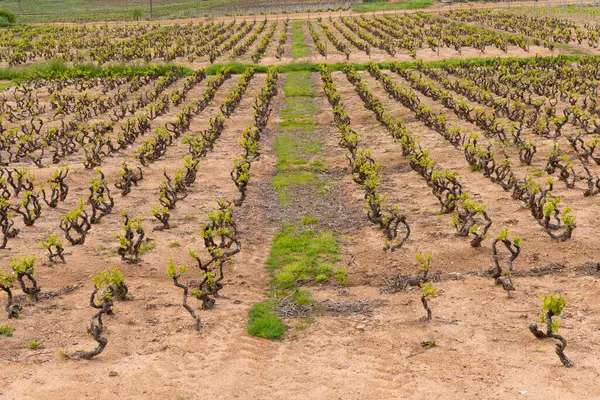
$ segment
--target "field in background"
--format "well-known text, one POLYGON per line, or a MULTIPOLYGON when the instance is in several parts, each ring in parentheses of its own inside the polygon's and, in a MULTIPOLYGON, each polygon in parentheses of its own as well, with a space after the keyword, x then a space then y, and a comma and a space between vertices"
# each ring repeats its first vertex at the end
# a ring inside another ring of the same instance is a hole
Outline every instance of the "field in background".
MULTIPOLYGON (((1 0, 0 9, 7 9, 13 12, 18 16, 22 15, 21 22, 39 22, 43 23, 52 22, 80 21, 129 20, 145 20, 150 19, 149 0, 131 0, 127 1, 107 0, 26 0, 21 2, 14 0, 1 0)), ((287 0, 283 1, 257 0, 246 1, 240 0, 153 0, 153 15, 155 19, 174 19, 196 17, 224 15, 242 15, 280 12, 284 10, 291 12, 302 11, 308 9, 349 8, 357 2, 333 0, 326 2, 314 0, 287 0)))
MULTIPOLYGON (((540 5, 492 10, 483 6, 451 11, 435 4, 431 12, 397 11, 426 5, 428 0, 410 0, 406 3, 351 5, 356 10, 388 9, 379 13, 335 13, 253 16, 254 8, 240 3, 240 17, 131 23, 26 25, 0 30, 0 366, 0 399, 307 399, 377 400, 382 399, 600 399, 600 358, 600 241, 600 28, 597 9, 574 6, 549 9, 540 5), (539 320, 543 296, 552 294, 566 300, 564 311, 556 301, 548 315, 568 345, 530 327, 539 320), (567 369, 554 351, 562 349, 575 366, 567 369), (107 340, 100 354, 86 354, 107 340)), ((46 5, 43 10, 108 19, 112 14, 82 8, 95 2, 73 1, 62 9, 46 5)), ((160 18, 174 18, 176 10, 213 4, 216 13, 224 3, 163 3, 160 18)), ((116 16, 143 6, 133 1, 124 8, 110 0, 116 16)), ((40 13, 42 1, 27 5, 40 13)))

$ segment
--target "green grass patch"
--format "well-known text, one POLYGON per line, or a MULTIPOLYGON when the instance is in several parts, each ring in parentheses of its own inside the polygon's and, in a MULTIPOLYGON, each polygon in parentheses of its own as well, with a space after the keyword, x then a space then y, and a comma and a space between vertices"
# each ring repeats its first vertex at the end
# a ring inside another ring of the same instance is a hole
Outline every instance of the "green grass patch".
MULTIPOLYGON (((280 111, 281 122, 279 128, 280 134, 275 137, 274 149, 277 159, 277 174, 273 177, 272 184, 277 190, 280 202, 285 204, 291 201, 291 194, 294 187, 306 185, 318 186, 318 194, 327 194, 327 182, 318 178, 320 173, 327 169, 317 156, 323 152, 323 144, 312 136, 317 125, 312 115, 318 110, 313 101, 315 94, 312 83, 312 70, 288 72, 283 89, 285 95, 284 106, 280 111)), ((313 296, 309 290, 301 288, 302 285, 327 281, 335 275, 334 265, 339 262, 339 246, 332 232, 321 232, 317 230, 318 219, 313 217, 305 217, 298 226, 286 224, 275 236, 266 265, 272 276, 269 295, 276 299, 285 299, 300 305, 309 305, 313 303, 313 296)), ((253 336, 259 336, 271 339, 279 339, 285 334, 285 328, 274 311, 276 302, 257 303, 249 312, 248 333, 253 336)), ((310 64, 303 64, 311 68, 310 64)))
POLYGON ((282 204, 288 204, 291 200, 291 192, 294 187, 305 185, 311 185, 319 188, 321 193, 327 193, 327 190, 320 190, 328 186, 326 182, 319 177, 318 173, 323 172, 327 169, 320 160, 314 160, 314 156, 323 152, 322 143, 313 137, 313 133, 317 125, 312 116, 318 110, 312 99, 315 93, 312 85, 312 72, 308 71, 289 72, 283 88, 285 95, 284 106, 280 111, 281 122, 279 128, 280 132, 289 132, 289 134, 275 136, 274 151, 277 158, 277 173, 272 180, 272 184, 277 190, 279 199, 282 204))
POLYGON ((12 81, 3 81, 5 82, 0 82, 0 90, 5 90, 10 88, 14 86, 15 86, 16 83, 12 81))
POLYGON ((315 130, 316 124, 312 119, 312 114, 318 109, 312 100, 312 97, 299 97, 301 98, 295 97, 288 97, 284 99, 284 108, 281 109, 280 116, 284 121, 280 125, 288 130, 291 129, 315 130), (308 124, 308 126, 296 127, 293 124, 298 123, 308 124))
POLYGON ((139 251, 139 255, 141 255, 151 251, 155 249, 156 245, 156 243, 154 240, 150 240, 141 244, 139 251))
POLYGON ((0 335, 5 335, 3 336, 11 337, 14 331, 15 331, 15 327, 10 325, 4 325, 0 326, 0 335))
POLYGON ((282 73, 302 71, 319 72, 319 64, 314 64, 310 62, 303 62, 301 63, 292 63, 281 66, 278 66, 278 71, 282 72, 282 73))
MULTIPOLYGON (((247 68, 251 67, 258 73, 266 73, 270 66, 266 65, 261 65, 249 63, 233 62, 229 62, 225 63, 215 63, 205 68, 206 75, 215 75, 222 67, 230 67, 233 74, 242 74, 247 68)), ((319 70, 319 65, 308 62, 302 62, 300 63, 292 63, 278 66, 277 68, 279 72, 283 73, 303 71, 318 72, 319 70)), ((343 64, 340 63, 337 69, 341 70, 343 64)))
MULTIPOLYGON (((294 166, 300 166, 309 164, 309 161, 302 156, 304 155, 317 154, 322 152, 322 143, 314 141, 307 141, 299 142, 295 141, 294 137, 290 135, 283 135, 276 138, 274 146, 274 150, 277 156, 277 162, 276 167, 281 170, 289 170, 294 168, 294 166)), ((314 164, 321 164, 320 160, 319 162, 314 162, 314 164)))
POLYGON ((315 93, 312 86, 312 82, 311 73, 308 71, 297 71, 297 72, 288 73, 286 82, 283 88, 286 97, 296 97, 301 96, 310 97, 314 97, 315 93))
POLYGON ((31 350, 35 350, 39 348, 40 346, 40 342, 35 340, 26 345, 26 349, 27 348, 31 350))
POLYGON ((287 329, 274 310, 275 306, 273 302, 256 303, 250 310, 247 330, 249 335, 253 336, 262 337, 267 339, 276 340, 281 339, 287 329))
POLYGON ((299 284, 318 283, 324 282, 334 275, 334 266, 339 260, 339 246, 333 233, 328 231, 322 232, 315 229, 300 230, 291 224, 287 224, 276 234, 266 266, 274 274, 272 283, 273 293, 297 293, 299 284))
POLYGON ((214 75, 223 68, 227 67, 231 69, 232 74, 242 74, 250 67, 254 68, 258 72, 263 72, 263 73, 267 71, 268 67, 264 66, 260 66, 252 64, 248 64, 239 62, 230 62, 226 63, 216 63, 209 66, 205 68, 205 73, 208 75, 214 75))
MULTIPOLYGON (((279 299, 284 298, 299 305, 311 305, 314 300, 311 292, 300 286, 312 283, 321 283, 339 274, 339 270, 333 268, 339 261, 339 246, 333 232, 316 230, 318 219, 313 217, 304 217, 300 227, 288 223, 275 235, 269 256, 265 265, 272 275, 270 296, 279 299)), ((286 327, 280 319, 275 310, 277 303, 273 301, 258 303, 249 310, 248 335, 280 340, 286 332, 286 327)))
POLYGON ((562 53, 570 55, 584 55, 589 54, 582 50, 583 49, 576 48, 568 44, 562 43, 555 43, 554 45, 556 49, 560 49, 562 53))
POLYGON ((542 170, 537 168, 532 168, 530 171, 531 175, 534 177, 542 177, 546 175, 545 171, 542 170))
POLYGON ((391 3, 385 0, 376 1, 364 2, 353 7, 352 10, 356 12, 367 12, 381 10, 395 10, 416 9, 420 9, 429 7, 433 4, 433 0, 409 0, 405 2, 391 3))
MULTIPOLYGON (((313 185, 322 188, 326 188, 327 182, 318 179, 315 173, 309 171, 293 172, 285 171, 287 172, 280 172, 273 178, 272 183, 273 187, 277 189, 279 201, 283 205, 289 204, 292 200, 290 192, 293 187, 305 185, 313 185)), ((328 192, 319 192, 324 195, 328 192)))
POLYGON ((350 282, 348 277, 346 268, 340 268, 335 271, 335 277, 337 282, 342 286, 348 286, 350 282))
POLYGON ((306 216, 301 219, 300 224, 306 226, 314 225, 318 225, 319 223, 319 219, 315 217, 310 216, 306 216))
POLYGON ((303 21, 296 21, 292 23, 292 47, 291 51, 293 58, 305 57, 309 55, 308 48, 306 44, 305 37, 303 31, 303 21))

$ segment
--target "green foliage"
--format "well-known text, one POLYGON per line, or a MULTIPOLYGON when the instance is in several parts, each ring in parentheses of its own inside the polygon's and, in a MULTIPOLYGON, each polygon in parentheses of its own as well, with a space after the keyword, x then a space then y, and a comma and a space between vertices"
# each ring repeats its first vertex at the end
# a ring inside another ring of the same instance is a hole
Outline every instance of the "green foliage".
POLYGON ((555 210, 557 205, 561 202, 562 198, 547 198, 545 202, 543 208, 543 214, 545 217, 549 217, 555 210))
POLYGON ((16 22, 16 16, 14 13, 7 10, 0 10, 0 19, 2 19, 6 21, 7 25, 1 25, 3 26, 7 26, 11 24, 15 24, 16 22))
POLYGON ((551 311, 553 315, 558 316, 561 314, 566 304, 564 298, 560 295, 553 295, 555 294, 549 296, 545 295, 541 296, 540 299, 543 303, 542 307, 542 311, 551 311))
MULTIPOLYGON (((547 312, 551 312, 553 316, 557 317, 562 314, 566 303, 564 299, 561 295, 555 294, 550 295, 544 295, 539 298, 542 302, 542 312, 539 321, 545 323, 546 321, 546 316, 547 312)), ((556 318, 552 318, 552 332, 555 333, 557 332, 560 326, 560 321, 556 318)))
POLYGON ((338 268, 340 269, 336 269, 335 274, 336 281, 342 286, 348 286, 350 282, 347 274, 347 270, 344 268, 338 268))
POLYGON ((62 240, 57 236, 47 231, 45 235, 40 241, 41 246, 45 249, 49 249, 55 247, 62 247, 63 245, 62 240))
POLYGON ((15 82, 11 81, 8 81, 4 82, 0 82, 0 91, 8 89, 14 86, 15 86, 15 82))
POLYGON ((124 277, 122 273, 119 268, 113 268, 115 269, 98 272, 92 279, 94 285, 98 288, 105 288, 110 286, 119 284, 124 283, 124 277))
POLYGON ((35 340, 26 345, 26 349, 27 348, 31 350, 35 350, 39 348, 41 344, 40 343, 39 341, 35 340))
POLYGON ((294 303, 301 306, 307 306, 312 304, 313 303, 313 299, 312 295, 310 291, 298 289, 293 292, 293 295, 294 303))
POLYGON ((426 283, 421 282, 420 285, 422 292, 422 296, 425 297, 433 297, 437 296, 437 289, 434 285, 433 281, 430 281, 426 283))
POLYGON ((15 327, 10 325, 1 325, 0 328, 0 335, 5 335, 3 336, 11 337, 14 331, 15 331, 15 327))
POLYGON ((232 62, 228 63, 216 63, 209 66, 205 68, 205 75, 215 75, 224 69, 229 69, 232 74, 236 75, 243 74, 247 69, 251 68, 260 73, 266 72, 268 68, 267 66, 263 66, 262 68, 259 66, 251 64, 246 64, 239 62, 232 62))
POLYGON ((314 225, 318 225, 319 223, 319 219, 315 217, 310 216, 306 216, 301 219, 300 224, 306 226, 314 225))
POLYGON ((166 273, 168 278, 171 279, 183 275, 187 272, 188 268, 188 266, 186 265, 176 266, 172 259, 170 259, 167 268, 166 273))
POLYGON ((264 303, 257 303, 249 310, 248 334, 252 336, 256 336, 274 340, 281 339, 285 333, 286 328, 274 310, 275 306, 273 302, 266 302, 264 303))
POLYGON ((11 288, 13 284, 15 276, 14 273, 6 274, 0 272, 0 286, 2 286, 6 288, 11 288))
POLYGON ((300 71, 296 72, 288 73, 286 81, 283 87, 284 92, 286 97, 313 97, 315 93, 312 87, 312 74, 307 71, 300 71))
POLYGON ((80 198, 77 208, 71 210, 65 215, 61 217, 61 221, 70 222, 76 222, 79 217, 83 213, 85 204, 83 200, 81 199, 80 198))
POLYGON ((203 291, 199 289, 195 288, 192 288, 191 292, 194 297, 199 300, 201 299, 203 295, 203 291))
POLYGON ((422 271, 427 272, 429 271, 432 261, 432 254, 431 252, 423 254, 421 251, 416 255, 416 259, 422 271))
POLYGON ((149 241, 147 241, 142 243, 140 247, 139 255, 145 254, 146 253, 156 248, 156 242, 153 240, 149 241))
POLYGON ((34 267, 36 256, 23 256, 25 257, 18 258, 14 257, 10 264, 14 272, 18 274, 20 273, 23 274, 27 272, 27 270, 34 267))
POLYGON ((565 208, 562 212, 562 220, 565 225, 565 226, 570 227, 575 225, 575 220, 577 219, 569 214, 573 211, 570 207, 565 207, 565 208))
POLYGON ((153 216, 163 216, 169 213, 168 209, 165 207, 159 204, 154 204, 151 210, 150 214, 153 216))
MULTIPOLYGON (((0 80, 7 80, 22 81, 37 76, 48 78, 70 77, 72 78, 134 75, 156 75, 163 76, 178 71, 185 75, 191 75, 193 70, 167 63, 147 65, 115 64, 103 67, 89 63, 72 67, 60 59, 42 62, 36 62, 30 66, 0 69, 0 80)), ((545 57, 534 57, 524 58, 504 57, 500 59, 494 58, 471 58, 467 59, 461 58, 432 61, 422 63, 425 67, 436 68, 445 66, 462 67, 467 67, 507 65, 518 63, 525 65, 543 60, 545 57)), ((230 63, 215 63, 204 69, 207 76, 216 74, 223 68, 231 68, 232 74, 240 74, 249 68, 253 68, 258 73, 266 73, 269 67, 268 65, 245 64, 238 62, 230 63)), ((319 72, 319 65, 308 62, 287 64, 276 67, 279 73, 300 72, 319 72)), ((393 62, 399 68, 413 68, 417 67, 417 61, 393 62)), ((342 71, 347 64, 342 63, 327 64, 327 69, 331 71, 342 71)), ((357 71, 367 71, 367 63, 351 63, 350 65, 357 71)), ((578 56, 561 56, 567 61, 577 62, 584 57, 578 56)), ((379 69, 389 69, 392 62, 377 62, 379 69)))
POLYGON ((530 171, 531 176, 536 177, 541 177, 545 175, 545 172, 541 170, 536 168, 532 168, 530 171))
POLYGON ((477 232, 479 228, 480 227, 476 224, 472 225, 469 229, 469 234, 473 234, 477 232))
POLYGON ((338 260, 339 247, 332 232, 320 232, 313 230, 299 231, 291 225, 286 225, 281 231, 276 234, 266 266, 274 272, 273 287, 278 290, 295 289, 299 283, 316 282, 322 282, 333 276, 333 266, 338 260))
POLYGON ((132 16, 134 20, 139 21, 142 16, 143 13, 141 9, 137 8, 136 8, 132 10, 132 16))
POLYGON ((169 242, 168 247, 171 248, 177 248, 181 246, 179 242, 176 240, 169 242))
MULTIPOLYGON (((505 229, 501 231, 497 238, 497 239, 501 241, 508 240, 509 233, 509 229, 505 227, 505 229)), ((518 236, 513 236, 512 239, 512 244, 515 246, 519 247, 521 243, 522 239, 518 236)))
POLYGON ((509 230, 510 229, 506 228, 505 229, 501 231, 497 238, 497 239, 503 241, 501 240, 506 240, 508 238, 509 230))
POLYGON ((11 24, 5 16, 1 16, 0 14, 0 28, 5 28, 11 26, 11 24))
POLYGON ((143 75, 141 76, 154 75, 163 76, 174 73, 191 74, 192 70, 170 64, 137 65, 125 64, 113 64, 110 66, 104 67, 94 64, 88 64, 78 65, 74 67, 68 66, 64 60, 56 60, 37 62, 29 66, 0 69, 0 79, 7 80, 21 81, 39 77, 52 79, 63 78, 80 78, 132 76, 143 75))
MULTIPOLYGON (((59 8, 54 0, 2 0, 2 7, 15 12, 22 10, 23 21, 28 23, 75 22, 81 23, 93 21, 118 21, 131 20, 135 11, 140 9, 149 17, 147 2, 98 2, 90 0, 72 0, 61 2, 59 8)), ((263 3, 250 3, 239 0, 180 0, 176 1, 154 0, 153 7, 153 19, 207 18, 217 16, 228 16, 243 15, 249 20, 248 15, 253 16, 264 15, 268 13, 281 13, 285 14, 303 12, 310 10, 329 11, 346 10, 350 7, 340 4, 333 4, 327 7, 300 0, 284 3, 267 2, 263 3)))
POLYGON ((59 356, 62 360, 66 360, 70 358, 70 352, 67 346, 63 348, 59 348, 57 352, 59 356))

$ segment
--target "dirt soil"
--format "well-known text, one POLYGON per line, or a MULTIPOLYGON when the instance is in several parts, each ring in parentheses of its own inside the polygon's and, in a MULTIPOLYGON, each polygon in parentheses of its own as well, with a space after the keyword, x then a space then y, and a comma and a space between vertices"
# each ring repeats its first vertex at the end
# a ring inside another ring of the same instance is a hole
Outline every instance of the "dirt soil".
MULTIPOLYGON (((237 213, 243 249, 226 268, 225 286, 214 310, 200 312, 206 328, 196 333, 190 317, 181 306, 181 293, 164 274, 168 259, 190 264, 187 249, 203 250, 199 230, 216 197, 233 197, 237 190, 228 176, 233 160, 240 152, 241 131, 252 122, 252 105, 265 77, 257 74, 235 114, 229 119, 218 146, 204 160, 190 195, 173 211, 172 230, 148 232, 158 245, 137 265, 125 264, 118 258, 112 233, 120 230, 123 209, 144 217, 145 227, 156 225, 148 214, 157 197, 163 167, 173 174, 188 149, 179 140, 162 159, 144 170, 145 180, 125 198, 115 193, 116 210, 92 230, 85 246, 67 246, 67 264, 48 265, 38 240, 47 228, 56 231, 57 219, 85 195, 93 171, 84 170, 78 155, 68 161, 73 170, 68 180, 74 191, 58 210, 45 210, 42 218, 9 243, 10 249, 1 251, 0 268, 8 272, 10 257, 31 254, 38 256, 37 277, 43 293, 63 292, 33 305, 21 296, 16 300, 25 305, 21 319, 9 321, 2 312, 0 323, 17 327, 12 337, 0 336, 0 399, 383 399, 513 399, 600 399, 600 329, 600 273, 587 261, 597 262, 597 199, 582 199, 574 205, 580 225, 572 241, 553 243, 523 208, 492 183, 469 170, 458 152, 415 121, 408 126, 444 165, 458 170, 468 189, 489 203, 494 222, 491 237, 507 225, 523 238, 523 252, 515 263, 515 292, 512 300, 483 273, 491 264, 489 239, 478 249, 472 248, 465 239, 455 237, 447 215, 439 215, 439 205, 422 178, 410 169, 399 148, 362 103, 342 73, 334 73, 334 80, 363 147, 370 149, 381 166, 382 191, 407 214, 414 233, 399 252, 384 253, 382 233, 365 218, 363 190, 352 181, 344 152, 338 145, 331 109, 320 87, 319 74, 314 74, 316 135, 322 142, 329 196, 319 199, 298 190, 291 205, 281 207, 271 183, 277 161, 273 148, 284 96, 280 86, 267 132, 261 138, 261 158, 253 164, 247 200, 237 213), (347 289, 332 283, 310 286, 316 301, 381 301, 373 310, 349 315, 318 314, 310 324, 302 318, 285 318, 289 329, 283 341, 269 341, 246 334, 248 311, 254 303, 264 300, 270 276, 264 267, 274 233, 287 221, 304 213, 321 216, 324 228, 335 231, 341 246, 339 267, 348 268, 351 284, 347 289), (98 271, 120 267, 135 300, 117 303, 117 314, 105 318, 106 351, 91 361, 62 360, 58 350, 88 349, 96 346, 85 330, 92 311, 88 304, 92 286, 91 277, 98 271), (429 324, 420 320, 425 315, 417 289, 387 293, 381 290, 394 276, 416 274, 415 255, 419 250, 434 252, 432 272, 455 277, 437 283, 439 294, 430 302, 434 318, 429 324), (537 340, 526 327, 539 318, 539 296, 550 292, 563 294, 567 303, 560 330, 569 343, 566 352, 576 367, 565 369, 554 352, 554 340, 537 340), (35 340, 42 342, 39 350, 29 350, 25 346, 35 340), (436 347, 425 349, 420 343, 435 338, 436 347), (557 267, 541 273, 552 262, 557 267)), ((193 133, 205 128, 238 77, 233 77, 218 91, 214 102, 192 124, 193 133)), ((395 103, 370 79, 369 85, 393 115, 409 118, 411 113, 395 103)), ((116 181, 119 166, 139 144, 103 164, 109 182, 116 181)), ((205 82, 192 89, 189 100, 201 95, 205 82)), ((153 130, 169 120, 168 116, 153 122, 153 130)), ((39 170, 40 177, 54 169, 39 170)), ((168 112, 171 118, 179 107, 168 112)))

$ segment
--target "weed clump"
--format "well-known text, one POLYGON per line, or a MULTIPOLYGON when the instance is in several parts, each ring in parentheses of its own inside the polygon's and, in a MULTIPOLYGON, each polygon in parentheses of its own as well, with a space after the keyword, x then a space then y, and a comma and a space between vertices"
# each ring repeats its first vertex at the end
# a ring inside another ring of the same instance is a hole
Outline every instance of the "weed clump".
POLYGON ((271 302, 267 302, 263 303, 257 303, 250 309, 249 314, 248 328, 247 329, 249 335, 274 340, 281 339, 285 333, 286 328, 274 310, 275 304, 271 302))

